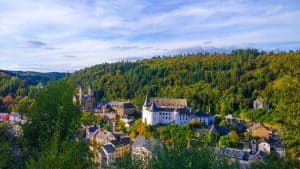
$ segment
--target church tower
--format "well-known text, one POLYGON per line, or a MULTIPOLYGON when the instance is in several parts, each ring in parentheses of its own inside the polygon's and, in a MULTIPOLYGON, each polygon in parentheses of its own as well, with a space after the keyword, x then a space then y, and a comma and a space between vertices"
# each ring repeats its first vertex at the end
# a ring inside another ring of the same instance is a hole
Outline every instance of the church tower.
POLYGON ((79 102, 82 106, 83 103, 84 95, 84 90, 82 85, 80 83, 79 88, 79 102))
POLYGON ((94 92, 91 84, 89 84, 88 92, 88 96, 93 96, 94 94, 94 92))

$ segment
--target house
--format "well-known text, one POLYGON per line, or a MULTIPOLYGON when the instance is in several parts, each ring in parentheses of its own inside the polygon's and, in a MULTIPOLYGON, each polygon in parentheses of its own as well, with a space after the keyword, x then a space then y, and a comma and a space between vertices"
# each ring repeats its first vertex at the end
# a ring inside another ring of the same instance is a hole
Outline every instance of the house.
POLYGON ((214 124, 215 118, 216 117, 212 114, 209 114, 202 111, 201 111, 197 113, 196 112, 195 118, 197 119, 205 125, 208 126, 214 124))
POLYGON ((101 147, 100 151, 102 159, 102 164, 104 164, 109 165, 114 163, 116 158, 114 145, 110 143, 105 144, 103 147, 101 147))
POLYGON ((258 99, 257 98, 254 102, 253 100, 253 109, 262 109, 263 107, 263 106, 262 102, 258 99))
POLYGON ((273 134, 271 134, 268 140, 267 140, 271 147, 271 150, 273 150, 281 157, 285 157, 285 153, 284 144, 283 140, 278 136, 273 134))
POLYGON ((125 123, 125 127, 128 128, 134 123, 135 119, 131 118, 128 118, 128 115, 123 115, 121 119, 119 119, 125 123))
POLYGON ((100 146, 116 139, 114 135, 111 132, 107 131, 104 130, 103 132, 101 129, 98 129, 92 136, 90 140, 93 145, 100 145, 100 146))
POLYGON ((9 121, 10 115, 9 117, 9 113, 0 113, 0 122, 5 122, 9 121))
POLYGON ((258 145, 258 151, 264 152, 265 153, 270 154, 271 150, 271 145, 264 139, 262 139, 258 145))
POLYGON ((112 144, 114 145, 116 157, 117 158, 123 157, 125 154, 130 152, 131 148, 131 141, 130 137, 126 136, 115 135, 116 139, 111 141, 112 144))
POLYGON ((249 161, 253 162, 257 162, 265 160, 263 159, 265 158, 269 155, 262 151, 256 151, 258 152, 254 155, 249 157, 249 161))
POLYGON ((100 116, 107 117, 110 119, 116 119, 117 116, 121 117, 124 116, 128 116, 134 114, 137 110, 135 105, 130 102, 109 101, 108 101, 103 101, 105 102, 98 103, 95 110, 100 116))
POLYGON ((263 99, 255 99, 257 100, 253 101, 253 109, 260 109, 269 110, 269 104, 264 104, 262 100, 263 99))
POLYGON ((93 136, 94 133, 99 129, 100 129, 100 126, 96 125, 88 127, 87 127, 85 131, 85 133, 86 139, 87 139, 91 140, 93 136))
POLYGON ((250 136, 255 137, 263 138, 268 139, 270 134, 270 132, 268 128, 264 126, 260 121, 259 123, 255 123, 251 126, 248 129, 248 133, 249 131, 250 136))
POLYGON ((114 163, 116 159, 124 156, 125 154, 130 152, 131 148, 131 139, 127 136, 115 135, 116 139, 103 145, 100 150, 101 155, 102 159, 102 164, 110 165, 110 164, 114 163))
POLYGON ((123 102, 115 101, 111 101, 107 104, 109 104, 113 110, 117 112, 117 114, 121 116, 122 117, 124 115, 130 115, 136 112, 136 106, 130 102, 123 102))
POLYGON ((221 155, 223 155, 230 158, 240 160, 248 160, 249 156, 248 152, 243 151, 243 150, 231 148, 222 148, 220 149, 216 149, 216 154, 221 155))
POLYGON ((229 133, 230 131, 230 129, 224 126, 220 126, 216 125, 213 124, 209 130, 208 133, 210 134, 214 134, 225 135, 229 133))
POLYGON ((245 132, 247 128, 247 124, 244 120, 234 117, 230 114, 226 115, 225 117, 227 124, 232 125, 230 126, 235 126, 237 127, 237 131, 240 133, 244 132, 244 130, 245 132))
POLYGON ((194 117, 194 113, 192 109, 188 104, 186 99, 163 98, 151 98, 149 99, 146 95, 146 99, 143 106, 142 115, 142 119, 143 123, 147 125, 168 124, 176 124, 180 125, 190 123, 191 119, 194 117))
POLYGON ((151 157, 153 152, 157 146, 161 146, 160 145, 159 141, 152 137, 146 138, 143 136, 138 136, 134 141, 132 145, 132 155, 139 158, 145 159, 147 157, 151 157))

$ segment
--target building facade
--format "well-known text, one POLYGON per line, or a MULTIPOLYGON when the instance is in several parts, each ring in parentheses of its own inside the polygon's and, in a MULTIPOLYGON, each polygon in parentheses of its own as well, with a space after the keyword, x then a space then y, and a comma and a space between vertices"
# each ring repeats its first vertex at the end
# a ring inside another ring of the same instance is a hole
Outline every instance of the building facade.
POLYGON ((142 114, 142 118, 143 122, 147 125, 168 124, 176 124, 180 125, 189 123, 191 120, 193 116, 193 111, 191 107, 188 104, 186 99, 180 99, 158 98, 148 98, 146 95, 146 99, 143 106, 142 114))
POLYGON ((73 102, 77 104, 80 104, 81 105, 81 109, 84 111, 88 111, 93 110, 94 106, 94 93, 93 89, 91 85, 90 84, 88 88, 88 92, 89 93, 85 94, 84 89, 82 85, 79 85, 79 93, 73 97, 73 102))

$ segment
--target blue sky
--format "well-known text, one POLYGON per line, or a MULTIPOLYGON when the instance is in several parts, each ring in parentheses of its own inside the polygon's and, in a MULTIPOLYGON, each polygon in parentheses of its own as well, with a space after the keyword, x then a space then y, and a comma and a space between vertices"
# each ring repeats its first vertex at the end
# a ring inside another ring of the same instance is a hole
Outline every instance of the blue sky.
POLYGON ((20 0, 0 0, 0 69, 17 70, 26 70, 46 72, 55 71, 66 71, 70 72, 100 63, 151 57, 155 55, 167 55, 189 50, 194 51, 215 48, 227 49, 253 47, 266 50, 279 50, 300 49, 300 0, 227 0, 164 0, 116 0, 112 1, 100 0, 20 0))

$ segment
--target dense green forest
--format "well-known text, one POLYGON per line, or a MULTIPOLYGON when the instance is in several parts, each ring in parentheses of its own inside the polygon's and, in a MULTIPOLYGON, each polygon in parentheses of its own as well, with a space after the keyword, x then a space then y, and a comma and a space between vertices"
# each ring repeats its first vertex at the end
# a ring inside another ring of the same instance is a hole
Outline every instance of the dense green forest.
POLYGON ((35 86, 39 83, 46 84, 48 81, 55 80, 59 79, 67 75, 66 73, 42 73, 32 72, 12 71, 8 71, 0 70, 0 112, 3 111, 7 111, 12 110, 12 106, 13 106, 15 102, 19 101, 22 97, 27 96, 31 86, 35 86))
POLYGON ((48 73, 32 72, 30 71, 6 71, 4 72, 10 75, 15 76, 16 76, 27 81, 30 85, 37 85, 38 83, 42 83, 44 84, 48 82, 48 81, 61 79, 62 78, 68 75, 67 73, 50 72, 48 73))
POLYGON ((224 115, 231 113, 254 119, 255 120, 280 124, 288 132, 284 132, 287 147, 292 147, 290 153, 295 157, 300 150, 300 70, 300 52, 292 52, 272 53, 260 52, 255 49, 249 49, 245 50, 236 50, 229 54, 200 54, 180 55, 169 57, 155 57, 135 62, 122 62, 110 64, 103 64, 78 71, 71 75, 68 79, 75 84, 81 83, 85 84, 92 83, 95 90, 95 95, 97 100, 115 99, 131 99, 136 105, 141 106, 144 100, 146 94, 157 97, 164 97, 187 98, 193 108, 197 110, 210 111, 224 115), (270 106, 268 110, 252 110, 253 101, 258 98, 270 106))

